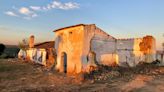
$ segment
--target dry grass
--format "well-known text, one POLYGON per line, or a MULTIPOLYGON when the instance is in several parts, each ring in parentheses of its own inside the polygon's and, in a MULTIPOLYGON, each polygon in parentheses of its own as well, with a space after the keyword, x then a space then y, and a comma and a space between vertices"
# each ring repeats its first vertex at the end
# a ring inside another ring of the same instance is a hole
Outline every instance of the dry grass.
POLYGON ((145 65, 143 64, 138 66, 134 68, 123 68, 117 67, 113 68, 105 67, 101 67, 101 70, 96 72, 96 74, 92 73, 91 78, 82 83, 75 79, 77 77, 69 76, 53 71, 48 71, 45 67, 38 65, 30 63, 26 63, 20 60, 16 59, 0 59, 0 92, 96 92, 94 91, 103 92, 133 92, 164 92, 164 67, 159 67, 155 65, 145 65), (102 78, 98 81, 97 78, 102 78), (105 76, 105 79, 102 77, 105 76))

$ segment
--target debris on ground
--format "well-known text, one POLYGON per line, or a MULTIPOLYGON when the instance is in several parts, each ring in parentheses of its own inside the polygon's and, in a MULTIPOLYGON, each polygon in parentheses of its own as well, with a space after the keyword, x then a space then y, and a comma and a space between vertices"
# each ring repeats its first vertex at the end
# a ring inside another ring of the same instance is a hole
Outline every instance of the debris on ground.
POLYGON ((149 64, 143 63, 140 64, 135 67, 131 68, 120 67, 116 66, 111 67, 105 66, 99 66, 97 70, 93 71, 90 73, 84 74, 80 74, 74 77, 75 76, 69 76, 66 74, 60 73, 56 71, 52 71, 45 67, 37 64, 24 62, 20 60, 16 59, 0 59, 0 92, 53 92, 96 92, 94 91, 107 92, 112 91, 119 92, 136 92, 140 91, 145 92, 164 92, 164 87, 163 89, 164 81, 164 67, 160 66, 157 65, 159 64, 153 63, 149 64))

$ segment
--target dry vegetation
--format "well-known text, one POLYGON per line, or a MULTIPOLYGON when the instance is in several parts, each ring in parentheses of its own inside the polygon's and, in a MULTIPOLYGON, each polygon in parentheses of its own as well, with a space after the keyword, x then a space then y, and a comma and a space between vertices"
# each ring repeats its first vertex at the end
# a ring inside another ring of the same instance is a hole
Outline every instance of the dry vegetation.
POLYGON ((64 92, 96 92, 94 91, 103 92, 164 92, 164 67, 160 67, 154 64, 141 64, 138 66, 134 68, 128 68, 112 67, 108 67, 100 66, 98 71, 95 71, 90 74, 86 74, 85 76, 86 80, 82 82, 81 82, 76 78, 78 77, 69 76, 63 75, 65 74, 58 73, 55 71, 50 71, 44 67, 42 66, 30 63, 26 63, 20 60, 16 59, 0 59, 0 92, 64 92))

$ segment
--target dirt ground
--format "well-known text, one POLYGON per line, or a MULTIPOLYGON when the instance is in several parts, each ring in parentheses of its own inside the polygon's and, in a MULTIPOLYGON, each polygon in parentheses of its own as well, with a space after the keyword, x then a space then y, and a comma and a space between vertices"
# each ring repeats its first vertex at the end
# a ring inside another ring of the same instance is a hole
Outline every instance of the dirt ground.
POLYGON ((26 63, 20 60, 16 59, 0 59, 0 92, 164 92, 164 67, 155 65, 156 64, 142 64, 136 67, 132 68, 110 67, 100 67, 101 70, 92 72, 91 74, 86 74, 85 76, 86 80, 82 82, 80 82, 78 78, 73 76, 69 76, 55 71, 49 71, 48 69, 43 66, 38 65, 30 63, 26 63))

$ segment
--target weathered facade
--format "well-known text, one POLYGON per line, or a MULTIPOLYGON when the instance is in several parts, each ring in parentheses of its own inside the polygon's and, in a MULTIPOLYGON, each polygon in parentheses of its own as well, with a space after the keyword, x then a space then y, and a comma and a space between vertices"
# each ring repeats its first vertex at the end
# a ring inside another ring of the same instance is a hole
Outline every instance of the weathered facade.
POLYGON ((63 28, 58 29, 54 31, 55 33, 55 47, 57 55, 57 63, 56 70, 57 68, 60 72, 75 73, 85 72, 89 70, 90 66, 96 67, 98 63, 99 64, 108 65, 108 66, 118 64, 116 65, 124 66, 128 66, 132 67, 136 65, 140 62, 147 62, 149 63, 155 60, 156 47, 155 46, 155 39, 151 36, 147 36, 142 38, 124 39, 117 39, 104 32, 104 31, 97 27, 93 24, 87 25, 83 24, 79 24, 77 25, 71 26, 63 28))
POLYGON ((124 39, 118 39, 116 45, 117 43, 117 52, 119 59, 119 65, 126 66, 134 67, 135 66, 140 62, 144 62, 151 63, 151 62, 156 60, 155 55, 156 54, 155 39, 151 36, 145 36, 147 37, 140 38, 124 39), (146 41, 146 42, 143 40, 148 38, 149 39, 150 37, 151 41, 146 41), (150 47, 148 47, 145 46, 147 46, 150 45, 150 47), (144 43, 143 46, 142 45, 142 43, 144 43), (142 48, 145 47, 147 47, 146 48, 142 48))
POLYGON ((55 55, 54 57, 55 51, 54 46, 55 42, 53 41, 49 41, 41 43, 35 44, 34 43, 34 36, 31 36, 29 39, 29 48, 26 49, 28 50, 23 50, 21 49, 18 54, 19 58, 22 58, 26 60, 41 64, 45 66, 51 67, 52 66, 53 66, 55 59, 55 55))

